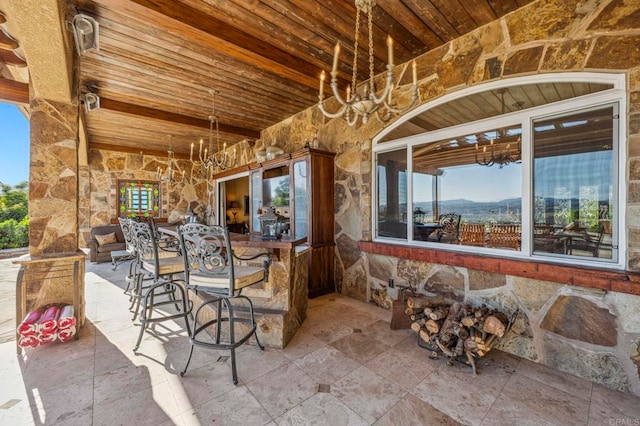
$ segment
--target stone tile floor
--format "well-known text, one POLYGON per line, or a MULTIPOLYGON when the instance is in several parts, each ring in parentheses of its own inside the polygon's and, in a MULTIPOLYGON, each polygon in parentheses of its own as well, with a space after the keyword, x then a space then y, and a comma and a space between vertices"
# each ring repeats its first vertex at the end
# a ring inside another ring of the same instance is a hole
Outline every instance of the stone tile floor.
POLYGON ((127 295, 123 295, 124 266, 113 272, 109 264, 87 265, 86 282, 87 323, 77 341, 54 343, 16 356, 14 331, 15 323, 14 291, 17 268, 8 260, 0 260, 0 425, 173 425, 224 424, 261 425, 303 424, 332 425, 447 425, 451 424, 600 425, 628 426, 640 424, 640 399, 495 350, 479 363, 480 374, 474 377, 463 363, 448 367, 443 359, 430 360, 427 351, 418 347, 411 332, 389 330, 390 312, 337 294, 310 300, 307 320, 286 349, 261 351, 255 346, 242 346, 238 354, 239 386, 233 386, 227 354, 196 348, 188 374, 182 378, 178 374, 186 359, 188 344, 182 323, 158 324, 153 333, 147 333, 137 356, 131 351, 140 328, 132 324, 127 295))

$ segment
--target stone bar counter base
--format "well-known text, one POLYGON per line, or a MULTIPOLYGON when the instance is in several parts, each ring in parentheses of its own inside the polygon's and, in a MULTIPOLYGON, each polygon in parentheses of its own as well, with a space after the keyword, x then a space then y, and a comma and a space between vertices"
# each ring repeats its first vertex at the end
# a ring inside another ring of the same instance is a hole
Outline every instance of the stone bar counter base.
MULTIPOLYGON (((248 257, 267 251, 271 253, 273 262, 269 270, 269 281, 243 289, 242 294, 250 298, 253 304, 257 325, 257 334, 260 341, 264 346, 274 348, 284 348, 292 338, 305 320, 308 301, 308 290, 307 286, 308 274, 307 262, 308 250, 305 246, 290 246, 286 248, 268 248, 234 247, 235 253, 241 257, 248 257)), ((205 301, 213 296, 201 294, 196 297, 190 296, 194 304, 194 311, 205 301)), ((203 321, 215 320, 215 310, 209 306, 202 317, 203 321)), ((243 263, 260 267, 261 258, 243 263)), ((237 323, 236 327, 243 332, 247 324, 237 323)), ((236 312, 240 312, 247 307, 237 303, 236 312)), ((248 343, 255 344, 255 339, 250 339, 248 343)))

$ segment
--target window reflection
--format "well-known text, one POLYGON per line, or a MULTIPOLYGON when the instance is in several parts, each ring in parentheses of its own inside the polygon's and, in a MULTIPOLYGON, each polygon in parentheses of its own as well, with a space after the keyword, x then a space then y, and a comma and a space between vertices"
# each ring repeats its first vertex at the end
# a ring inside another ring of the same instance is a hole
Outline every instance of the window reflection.
POLYGON ((382 153, 377 155, 378 209, 377 236, 379 237, 407 239, 407 172, 406 149, 382 153))
POLYGON ((534 215, 534 252, 561 255, 612 259, 612 204, 615 178, 613 129, 614 123, 614 110, 612 106, 600 109, 534 122, 534 215))
POLYGON ((520 125, 503 128, 415 146, 412 153, 413 165, 413 218, 414 240, 439 243, 497 247, 516 250, 520 249, 521 232, 520 228, 522 207, 521 181, 522 177, 520 140, 521 136, 520 125))

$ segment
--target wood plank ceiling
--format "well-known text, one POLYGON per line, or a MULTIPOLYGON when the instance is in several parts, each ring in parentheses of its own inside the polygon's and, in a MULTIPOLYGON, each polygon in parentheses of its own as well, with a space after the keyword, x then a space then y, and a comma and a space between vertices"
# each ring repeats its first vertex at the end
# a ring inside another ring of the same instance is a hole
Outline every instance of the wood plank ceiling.
MULTIPOLYGON (((320 71, 331 69, 334 44, 339 40, 343 46, 338 76, 346 84, 351 75, 355 4, 350 0, 69 0, 70 18, 76 11, 94 17, 99 23, 100 50, 87 52, 80 57, 80 93, 93 92, 101 97, 101 108, 86 113, 89 147, 123 150, 167 151, 170 137, 177 155, 188 156, 191 144, 208 139, 212 100, 210 89, 216 89, 216 109, 220 125, 220 143, 234 144, 244 139, 258 139, 261 130, 316 104, 320 71)), ((401 64, 529 3, 534 0, 377 0, 374 10, 375 73, 383 72, 386 60, 385 39, 388 33, 395 39, 395 63, 401 64)), ((361 39, 358 55, 360 72, 368 72, 366 41, 361 39)))

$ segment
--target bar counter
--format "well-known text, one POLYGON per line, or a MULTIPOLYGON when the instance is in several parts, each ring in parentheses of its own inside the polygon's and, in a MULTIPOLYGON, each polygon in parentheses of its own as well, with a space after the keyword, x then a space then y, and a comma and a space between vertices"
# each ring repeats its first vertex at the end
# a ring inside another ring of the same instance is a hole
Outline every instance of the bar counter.
MULTIPOLYGON (((305 237, 298 239, 286 237, 276 240, 264 240, 259 236, 230 233, 231 244, 237 257, 249 257, 261 253, 270 253, 272 259, 268 281, 244 288, 242 294, 252 299, 256 316, 258 337, 263 344, 269 347, 284 348, 305 320, 308 300, 308 257, 310 250, 305 237)), ((166 235, 177 237, 177 228, 173 226, 159 226, 158 231, 166 235)), ((211 297, 205 294, 199 294, 193 301, 195 310, 200 305, 200 301, 211 297)), ((263 258, 243 263, 260 266, 263 258)), ((210 310, 211 317, 206 319, 213 319, 214 311, 210 310)), ((252 338, 248 343, 255 344, 252 338)), ((243 309, 239 306, 236 311, 243 309)))

